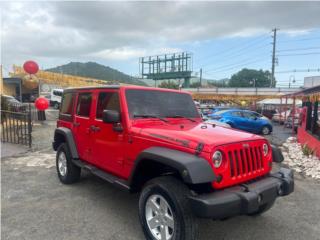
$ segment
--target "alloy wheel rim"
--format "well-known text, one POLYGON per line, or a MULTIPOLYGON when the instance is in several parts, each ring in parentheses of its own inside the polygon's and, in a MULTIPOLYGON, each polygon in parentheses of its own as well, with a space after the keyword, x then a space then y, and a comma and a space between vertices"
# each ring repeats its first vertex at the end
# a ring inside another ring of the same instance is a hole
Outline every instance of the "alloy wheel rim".
POLYGON ((265 135, 269 133, 269 129, 266 127, 264 127, 263 130, 263 134, 265 134, 265 135))
POLYGON ((67 162, 66 157, 64 152, 60 152, 60 153, 58 157, 58 166, 59 172, 61 176, 65 176, 67 173, 67 162))
POLYGON ((175 228, 175 223, 173 213, 171 208, 167 201, 161 196, 156 194, 150 196, 146 202, 145 211, 145 216, 148 227, 154 238, 158 240, 171 240, 173 236, 175 228))

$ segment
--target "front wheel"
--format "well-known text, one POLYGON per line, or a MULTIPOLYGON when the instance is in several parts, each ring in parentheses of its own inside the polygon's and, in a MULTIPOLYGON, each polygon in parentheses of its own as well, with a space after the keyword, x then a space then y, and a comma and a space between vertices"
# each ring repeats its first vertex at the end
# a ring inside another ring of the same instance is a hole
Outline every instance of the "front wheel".
POLYGON ((196 240, 198 235, 196 219, 190 209, 188 198, 190 192, 186 185, 185 185, 174 177, 166 176, 168 177, 161 177, 153 179, 146 184, 141 193, 139 201, 139 216, 143 231, 147 240, 196 240))
POLYGON ((57 102, 55 102, 54 105, 54 109, 59 109, 60 108, 60 104, 57 102))

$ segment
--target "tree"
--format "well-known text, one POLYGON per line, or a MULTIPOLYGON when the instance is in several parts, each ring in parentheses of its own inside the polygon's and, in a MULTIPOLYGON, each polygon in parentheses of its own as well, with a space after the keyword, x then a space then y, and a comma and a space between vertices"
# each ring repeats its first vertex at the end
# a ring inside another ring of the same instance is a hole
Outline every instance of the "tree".
MULTIPOLYGON (((240 71, 232 76, 229 82, 229 87, 270 87, 271 75, 272 74, 268 71, 263 71, 261 68, 260 70, 248 69, 245 68, 240 71)), ((274 87, 276 83, 275 82, 273 87, 274 87)))
POLYGON ((158 86, 158 87, 163 88, 175 89, 179 89, 179 85, 173 81, 169 81, 171 80, 167 81, 162 81, 158 86))
POLYGON ((190 84, 190 88, 199 88, 200 86, 200 82, 195 82, 190 84))

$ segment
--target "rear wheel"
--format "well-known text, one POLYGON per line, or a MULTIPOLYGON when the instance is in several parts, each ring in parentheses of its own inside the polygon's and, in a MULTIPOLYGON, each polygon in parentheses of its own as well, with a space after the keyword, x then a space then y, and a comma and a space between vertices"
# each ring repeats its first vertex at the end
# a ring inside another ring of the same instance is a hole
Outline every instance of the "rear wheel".
POLYGON ((270 133, 270 128, 268 126, 264 126, 261 131, 263 135, 269 135, 270 133))
POLYGON ((78 181, 80 177, 81 172, 81 168, 80 168, 73 163, 69 149, 66 143, 63 143, 58 147, 56 157, 56 165, 58 177, 62 183, 66 184, 70 184, 78 181))
POLYGON ((145 236, 147 240, 193 240, 197 239, 198 232, 197 231, 197 223, 189 205, 188 196, 190 192, 186 185, 185 185, 174 177, 166 176, 168 177, 160 177, 149 181, 143 189, 140 196, 139 203, 139 214, 140 220, 145 236))

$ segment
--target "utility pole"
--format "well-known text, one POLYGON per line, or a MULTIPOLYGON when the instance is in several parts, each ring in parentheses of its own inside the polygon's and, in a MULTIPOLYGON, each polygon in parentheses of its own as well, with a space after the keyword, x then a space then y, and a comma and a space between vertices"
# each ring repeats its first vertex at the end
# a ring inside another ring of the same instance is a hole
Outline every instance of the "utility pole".
POLYGON ((276 44, 277 30, 280 30, 276 28, 275 28, 271 31, 273 31, 273 44, 272 61, 272 67, 271 76, 270 87, 273 87, 274 81, 275 83, 275 78, 274 78, 276 57, 275 58, 276 50, 276 44))
POLYGON ((200 68, 200 86, 199 86, 201 89, 202 85, 202 68, 200 68))

